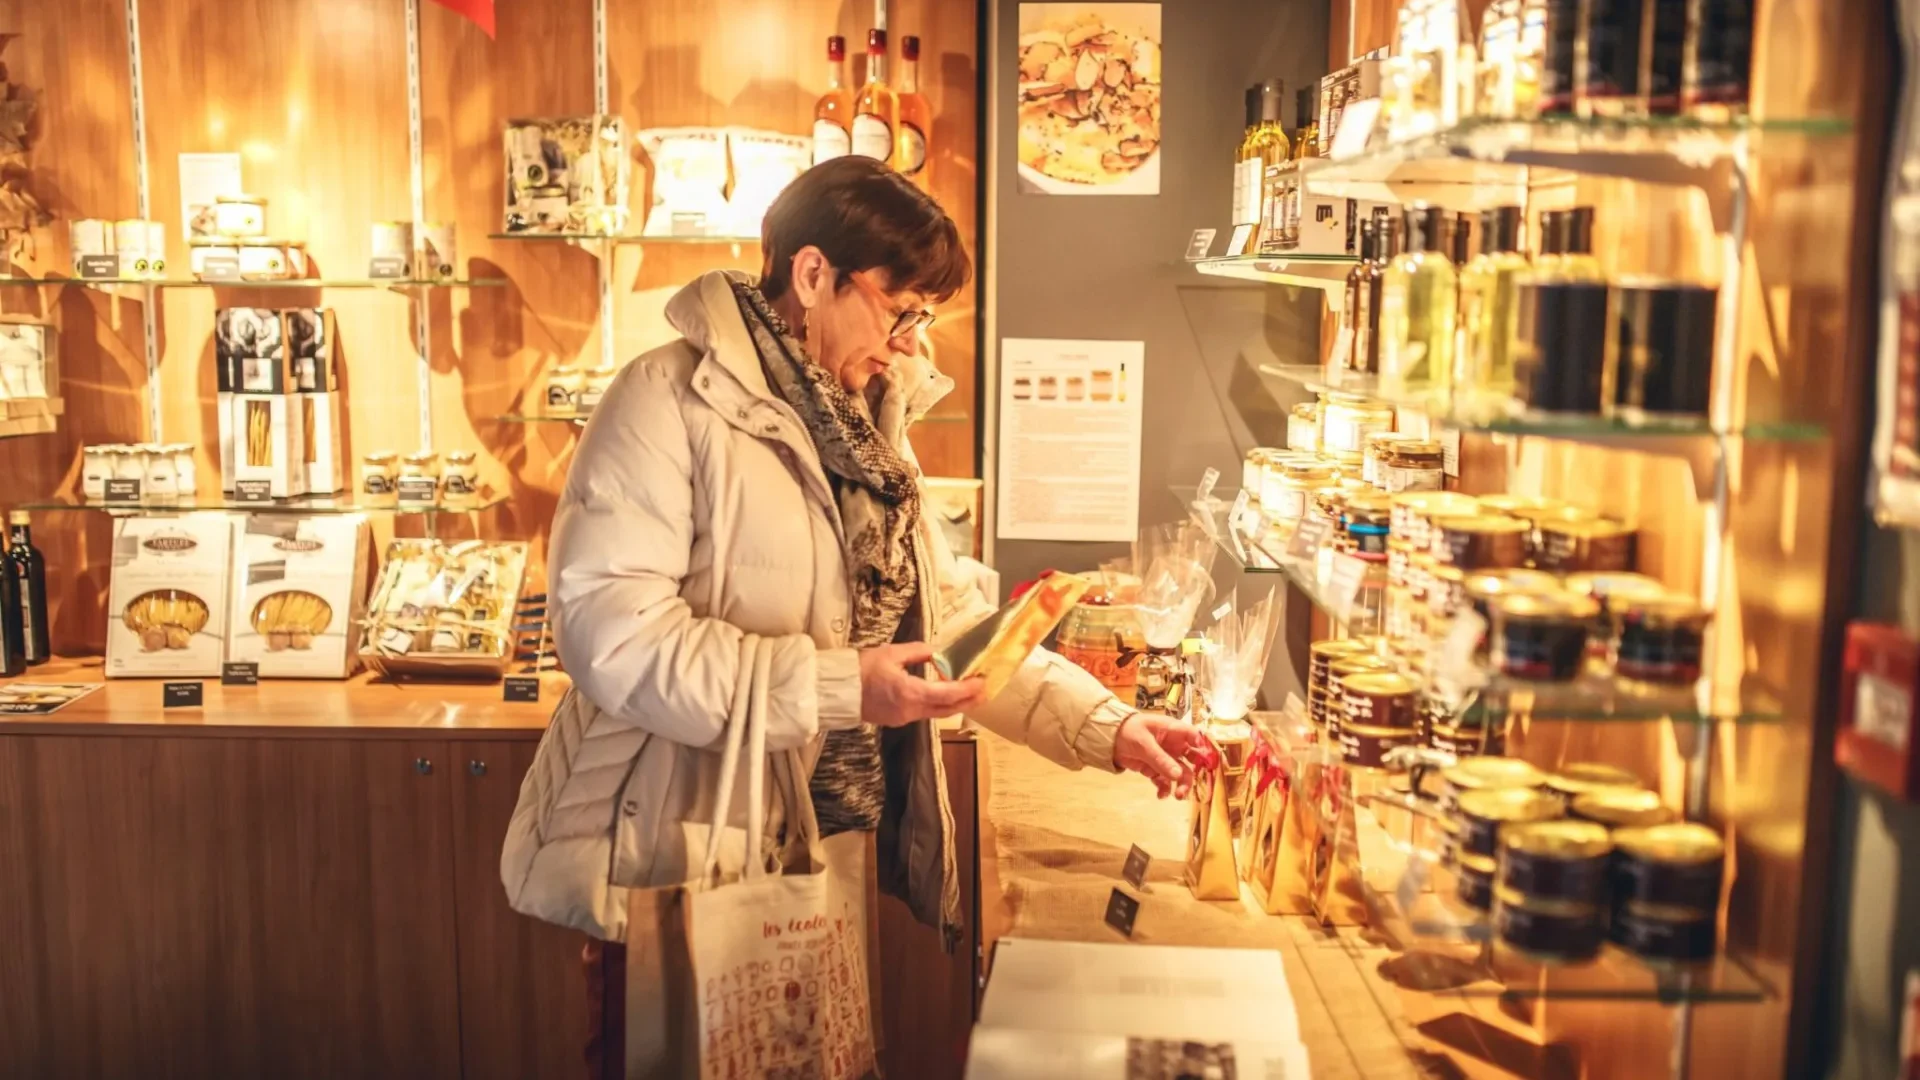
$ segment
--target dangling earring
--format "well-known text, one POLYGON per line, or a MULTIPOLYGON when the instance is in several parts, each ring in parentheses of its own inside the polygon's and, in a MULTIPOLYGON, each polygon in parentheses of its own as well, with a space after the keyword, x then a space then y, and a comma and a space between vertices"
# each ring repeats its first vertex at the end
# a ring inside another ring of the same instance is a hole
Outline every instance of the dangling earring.
POLYGON ((811 309, 803 308, 801 331, 801 338, 804 349, 810 359, 818 355, 811 326, 811 309))

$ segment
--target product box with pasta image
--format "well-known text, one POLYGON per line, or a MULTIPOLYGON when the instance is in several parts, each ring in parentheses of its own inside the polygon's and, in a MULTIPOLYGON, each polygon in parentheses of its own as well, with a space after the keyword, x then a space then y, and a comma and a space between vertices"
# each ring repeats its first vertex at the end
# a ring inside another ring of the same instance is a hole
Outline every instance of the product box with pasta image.
POLYGON ((283 311, 284 337, 288 344, 296 394, 300 410, 302 488, 306 494, 332 494, 346 487, 346 472, 342 460, 341 409, 337 381, 338 368, 335 355, 336 329, 331 308, 296 308, 283 311))
POLYGON ((234 519, 221 511, 162 517, 133 516, 115 519, 104 673, 109 677, 170 676, 217 677, 223 658, 234 519))
POLYGON ((232 394, 230 400, 234 459, 230 474, 238 493, 243 495, 247 485, 264 482, 270 499, 285 499, 306 494, 306 460, 307 444, 301 395, 288 394, 232 394))
POLYGON ((247 515, 235 529, 227 661, 256 663, 261 677, 345 678, 356 663, 371 530, 364 515, 259 515, 247 515))

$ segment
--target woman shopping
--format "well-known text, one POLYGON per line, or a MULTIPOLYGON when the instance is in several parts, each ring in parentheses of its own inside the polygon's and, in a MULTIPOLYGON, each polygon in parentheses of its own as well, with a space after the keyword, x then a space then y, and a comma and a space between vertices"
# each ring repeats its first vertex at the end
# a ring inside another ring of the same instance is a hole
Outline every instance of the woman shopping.
POLYGON ((958 879, 933 718, 959 713, 1065 767, 1140 771, 1165 795, 1184 796, 1206 741, 1191 728, 1123 706, 1090 675, 1045 649, 1035 651, 1006 690, 985 701, 977 680, 947 682, 922 675, 938 642, 991 614, 987 600, 962 584, 939 529, 925 516, 907 429, 954 385, 916 353, 917 334, 971 274, 957 227, 932 199, 879 161, 842 156, 803 173, 774 201, 764 221, 762 276, 712 271, 672 298, 666 317, 683 338, 638 357, 617 376, 585 430, 556 513, 548 570, 556 645, 576 687, 558 709, 525 782, 502 857, 503 880, 517 908, 590 933, 589 962, 607 969, 610 1022, 596 1054, 619 1075, 617 994, 627 888, 676 884, 685 863, 644 854, 684 846, 662 790, 673 777, 639 759, 649 737, 701 748, 720 742, 743 684, 765 669, 767 751, 798 750, 820 835, 857 831, 875 836, 878 888, 902 897, 920 920, 958 935, 958 879), (772 664, 744 662, 763 638, 772 664))

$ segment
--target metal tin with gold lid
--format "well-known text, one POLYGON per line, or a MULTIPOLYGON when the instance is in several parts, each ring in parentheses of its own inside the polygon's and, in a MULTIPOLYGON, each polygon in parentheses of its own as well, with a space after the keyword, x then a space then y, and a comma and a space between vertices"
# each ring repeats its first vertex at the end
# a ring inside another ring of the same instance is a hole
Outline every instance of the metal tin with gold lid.
POLYGON ((1668 595, 1667 589, 1659 580, 1648 575, 1629 571, 1570 573, 1563 580, 1563 586, 1568 592, 1593 598, 1602 604, 1603 610, 1615 611, 1619 602, 1656 599, 1668 595))
POLYGON ((1545 792, 1528 788, 1492 788, 1461 793, 1457 801, 1455 822, 1461 854, 1492 858, 1497 854, 1499 833, 1505 826, 1553 820, 1563 815, 1560 800, 1545 792))
POLYGON ((1527 554, 1527 539, 1531 530, 1527 523, 1517 518, 1485 514, 1471 516, 1437 517, 1430 519, 1431 550, 1438 561, 1467 570, 1522 568, 1527 554))
POLYGON ((1507 827, 1500 835, 1499 884, 1531 897, 1598 905, 1604 903, 1609 873, 1609 857, 1612 847, 1606 827, 1594 823, 1564 819, 1507 827))
POLYGON ((1569 803, 1569 812, 1572 817, 1597 823, 1612 829, 1644 827, 1666 823, 1672 819, 1672 812, 1666 807, 1658 793, 1644 788, 1630 787, 1612 787, 1579 794, 1569 803))
POLYGON ((1335 659, 1329 666, 1326 685, 1324 719, 1326 736, 1330 746, 1337 744, 1340 730, 1345 720, 1345 707, 1343 681, 1353 675, 1392 672, 1393 664, 1386 657, 1370 652, 1335 659))
POLYGON ((1414 745, 1419 741, 1417 683, 1408 677, 1390 672, 1375 672, 1347 676, 1339 680, 1342 701, 1341 721, 1337 738, 1342 762, 1353 768, 1383 768, 1387 751, 1397 746, 1414 745))
POLYGON ((1657 965, 1694 963, 1709 959, 1718 951, 1716 912, 1634 902, 1616 905, 1609 920, 1608 938, 1642 960, 1657 965))
POLYGON ((1456 807, 1459 797, 1467 792, 1500 788, 1520 788, 1537 789, 1545 783, 1546 774, 1532 764, 1521 759, 1497 756, 1468 757, 1445 769, 1439 774, 1443 784, 1441 796, 1442 806, 1450 811, 1456 807))
POLYGON ((1561 591, 1560 579, 1553 575, 1538 571, 1525 569, 1505 569, 1466 572, 1461 585, 1467 601, 1478 615, 1491 622, 1491 601, 1503 596, 1529 594, 1535 595, 1555 593, 1561 591))
POLYGON ((1502 944, 1534 961, 1548 964, 1584 961, 1597 955, 1603 938, 1601 910, 1597 905, 1528 896, 1512 889, 1496 886, 1493 920, 1495 935, 1502 944))
POLYGON ((1569 681, 1579 675, 1598 606, 1592 599, 1562 593, 1509 595, 1491 603, 1491 629, 1489 639, 1489 661, 1496 670, 1510 678, 1539 681, 1569 681))
POLYGON ((1354 638, 1325 640, 1313 643, 1310 647, 1307 699, 1309 717, 1316 727, 1325 727, 1328 700, 1332 691, 1331 668, 1336 661, 1369 654, 1371 650, 1367 644, 1354 638))
POLYGON ((1456 492, 1436 491, 1400 492, 1392 496, 1392 536, 1408 541, 1418 551, 1431 550, 1431 523, 1434 518, 1468 516, 1478 513, 1478 501, 1472 496, 1456 492))
POLYGON ((1514 516, 1530 516, 1535 513, 1546 512, 1562 508, 1565 504, 1558 500, 1546 497, 1504 493, 1478 496, 1480 509, 1484 512, 1514 516))
POLYGON ((1611 789, 1637 790, 1646 787, 1634 773, 1618 767, 1599 762, 1574 762, 1560 767, 1546 777, 1546 787, 1560 797, 1566 805, 1583 795, 1611 789))
POLYGON ((1569 521, 1544 521, 1539 524, 1534 562, 1540 569, 1560 573, 1586 573, 1630 570, 1633 565, 1636 530, 1624 524, 1604 519, 1583 518, 1569 521))
POLYGON ((1496 861, 1487 857, 1460 855, 1455 862, 1454 869, 1456 877, 1456 897, 1462 903, 1477 910, 1486 911, 1492 907, 1496 861))
POLYGON ((1724 840, 1712 828, 1688 822, 1614 830, 1614 898, 1618 903, 1637 902, 1709 912, 1718 909, 1725 852, 1724 840))

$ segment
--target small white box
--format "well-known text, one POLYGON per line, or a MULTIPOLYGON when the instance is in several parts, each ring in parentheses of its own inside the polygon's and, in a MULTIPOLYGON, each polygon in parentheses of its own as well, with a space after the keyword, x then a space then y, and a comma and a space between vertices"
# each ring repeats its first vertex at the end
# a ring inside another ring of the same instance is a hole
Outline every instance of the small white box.
POLYGON ((114 254, 114 227, 112 223, 99 219, 77 219, 70 223, 70 242, 72 258, 77 262, 82 256, 101 256, 114 254))
POLYGON ((231 396, 231 426, 234 462, 232 474, 236 487, 240 482, 267 481, 272 499, 288 498, 306 494, 305 435, 302 423, 303 414, 298 395, 236 393, 231 396))
POLYGON ((458 257, 455 224, 447 222, 426 222, 417 228, 417 258, 416 275, 420 280, 445 281, 457 278, 458 257))
POLYGON ((228 514, 215 512, 166 517, 128 517, 115 520, 106 645, 105 674, 110 677, 145 676, 218 676, 224 652, 233 519, 228 514))
POLYGON ((1299 243, 1290 251, 1304 255, 1358 255, 1358 224, 1354 219, 1355 200, 1319 195, 1304 191, 1300 194, 1299 243))
POLYGON ((236 527, 227 661, 256 663, 262 677, 343 678, 352 673, 357 657, 371 535, 364 515, 329 516, 249 515, 236 527))
POLYGON ((263 236, 266 232, 265 213, 265 200, 249 195, 221 196, 214 207, 214 223, 217 234, 230 237, 243 238, 263 236))
POLYGON ((235 474, 234 461, 233 420, 232 408, 233 394, 224 390, 216 393, 216 409, 218 433, 218 460, 222 493, 229 494, 235 491, 234 478, 235 474))

